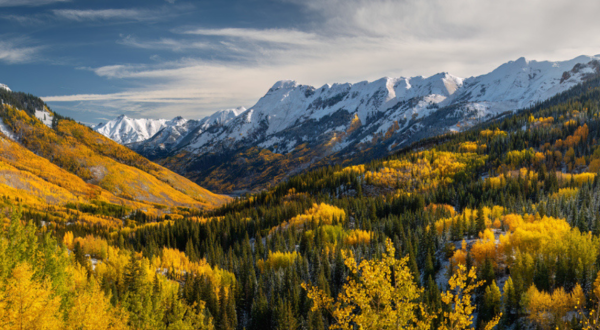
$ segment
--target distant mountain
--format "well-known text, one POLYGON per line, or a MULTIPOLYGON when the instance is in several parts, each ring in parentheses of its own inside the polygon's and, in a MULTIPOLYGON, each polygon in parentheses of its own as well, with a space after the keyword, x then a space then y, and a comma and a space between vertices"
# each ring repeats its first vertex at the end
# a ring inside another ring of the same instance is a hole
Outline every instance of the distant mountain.
MULTIPOLYGON (((504 113, 527 107, 567 90, 590 77, 600 72, 599 56, 581 56, 571 60, 559 62, 516 60, 504 64, 488 74, 463 79, 444 72, 429 77, 397 78, 383 78, 376 81, 327 85, 317 88, 290 81, 278 81, 254 106, 241 113, 217 112, 216 117, 225 115, 226 120, 201 128, 171 129, 149 139, 142 139, 128 146, 134 150, 204 185, 222 192, 241 192, 263 187, 308 167, 333 162, 347 162, 361 158, 381 156, 421 139, 449 132, 459 131, 504 113), (161 142, 170 139, 173 143, 161 142)), ((114 136, 115 141, 125 141, 131 133, 125 132, 125 137, 114 136)))
POLYGON ((167 122, 162 129, 161 129, 149 139, 137 142, 127 144, 129 147, 150 158, 159 158, 167 155, 173 150, 177 150, 180 145, 184 146, 189 142, 187 139, 197 135, 213 127, 221 126, 227 123, 246 110, 244 107, 234 109, 222 110, 200 120, 186 120, 181 117, 177 117, 172 120, 167 122))
POLYGON ((0 84, 0 89, 3 89, 10 92, 11 90, 8 86, 4 84, 0 84))
POLYGON ((123 115, 122 115, 106 123, 102 123, 93 128, 94 130, 118 143, 123 144, 143 141, 148 139, 158 132, 161 129, 167 125, 167 120, 163 119, 133 119, 123 115))
POLYGON ((64 207, 81 203, 90 203, 97 205, 108 203, 131 210, 140 210, 156 216, 179 212, 180 208, 211 208, 226 202, 228 197, 212 193, 183 177, 149 160, 82 125, 51 111, 39 98, 23 93, 15 93, 4 90, 0 93, 0 177, 0 195, 18 199, 43 209, 48 205, 64 207))

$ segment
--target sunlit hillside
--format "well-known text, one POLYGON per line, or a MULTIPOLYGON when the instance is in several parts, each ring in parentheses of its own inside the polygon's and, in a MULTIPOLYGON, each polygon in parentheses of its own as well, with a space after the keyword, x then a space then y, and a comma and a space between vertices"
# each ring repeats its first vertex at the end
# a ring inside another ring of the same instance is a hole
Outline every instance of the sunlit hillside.
POLYGON ((50 118, 46 124, 31 111, 21 110, 16 106, 5 104, 0 107, 0 117, 6 132, 0 134, 0 162, 3 174, 0 178, 3 189, 7 190, 7 195, 18 195, 23 197, 58 205, 68 202, 89 202, 97 200, 122 205, 156 214, 168 213, 175 207, 208 208, 217 206, 228 200, 226 196, 217 195, 166 169, 149 161, 130 150, 94 132, 87 127, 56 115, 44 107, 43 116, 50 118))

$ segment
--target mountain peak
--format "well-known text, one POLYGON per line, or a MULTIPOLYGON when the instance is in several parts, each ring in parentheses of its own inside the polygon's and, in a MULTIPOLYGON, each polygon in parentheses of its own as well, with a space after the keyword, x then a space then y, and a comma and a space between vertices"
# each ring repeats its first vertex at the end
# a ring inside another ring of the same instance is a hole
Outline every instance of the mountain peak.
POLYGON ((281 80, 279 81, 278 81, 271 87, 269 91, 274 91, 280 89, 290 89, 296 87, 297 87, 297 82, 294 80, 281 80))
POLYGON ((515 64, 523 65, 526 65, 530 62, 524 57, 522 57, 518 58, 515 62, 514 60, 515 64))

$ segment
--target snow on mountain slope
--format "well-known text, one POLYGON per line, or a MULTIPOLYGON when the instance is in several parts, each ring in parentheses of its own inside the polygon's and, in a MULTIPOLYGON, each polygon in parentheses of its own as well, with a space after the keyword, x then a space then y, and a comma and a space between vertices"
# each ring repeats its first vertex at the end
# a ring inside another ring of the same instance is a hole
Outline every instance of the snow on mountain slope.
POLYGON ((0 89, 2 89, 6 90, 10 92, 11 90, 8 86, 4 84, 0 84, 0 89))
POLYGON ((571 60, 560 62, 538 61, 528 61, 524 58, 520 58, 502 65, 495 70, 482 76, 465 79, 463 89, 453 97, 453 101, 467 100, 472 103, 482 105, 488 110, 494 111, 513 110, 527 107, 538 101, 545 100, 576 85, 589 75, 597 72, 598 67, 591 61, 600 57, 581 56, 571 60))
POLYGON ((120 144, 124 144, 143 141, 148 139, 153 136, 166 125, 167 120, 163 119, 133 119, 123 115, 122 115, 106 123, 100 124, 94 128, 94 130, 120 144))
MULTIPOLYGON (((490 73, 481 76, 462 79, 447 73, 436 74, 430 77, 396 78, 384 78, 371 82, 325 85, 317 89, 310 86, 300 85, 293 81, 279 81, 251 108, 242 116, 233 120, 219 131, 199 132, 185 148, 189 152, 201 154, 214 148, 233 147, 232 141, 269 147, 276 144, 280 147, 273 151, 285 153, 290 147, 282 146, 290 142, 295 145, 320 139, 323 132, 342 134, 348 129, 352 118, 358 117, 362 132, 369 132, 359 140, 364 143, 372 142, 377 134, 384 134, 393 127, 398 126, 394 131, 405 132, 404 143, 413 142, 405 135, 415 135, 417 122, 435 114, 440 115, 439 109, 453 107, 453 111, 444 115, 449 121, 447 127, 441 127, 439 122, 434 125, 438 134, 457 124, 467 127, 474 123, 472 119, 481 120, 505 111, 516 110, 546 99, 579 83, 588 75, 598 71, 598 67, 591 62, 595 57, 582 56, 572 60, 561 62, 547 62, 527 61, 523 58, 506 63, 490 73), (345 112, 347 119, 340 123, 330 126, 325 130, 300 137, 274 138, 281 133, 309 123, 313 126, 319 126, 325 121, 340 117, 339 112, 345 112), (413 131, 405 131, 412 127, 413 131)), ((349 141, 340 141, 334 150, 344 149, 349 141)))
MULTIPOLYGON (((571 60, 562 62, 528 61, 523 58, 503 64, 492 72, 480 76, 463 79, 447 73, 440 73, 429 77, 395 78, 384 78, 371 82, 366 82, 325 85, 319 88, 299 84, 290 80, 279 81, 251 108, 241 116, 239 110, 224 110, 198 121, 177 125, 168 125, 166 120, 131 119, 120 117, 102 126, 95 127, 97 131, 123 144, 136 143, 136 149, 145 141, 153 148, 168 145, 172 148, 181 148, 198 153, 206 152, 213 145, 224 141, 228 143, 244 141, 268 146, 262 139, 303 123, 323 120, 341 110, 358 117, 362 126, 368 125, 374 133, 384 133, 397 122, 405 124, 399 129, 406 129, 413 121, 425 118, 445 107, 454 106, 456 111, 447 115, 461 118, 462 123, 469 127, 472 117, 480 120, 505 111, 516 110, 546 99, 572 87, 597 71, 598 67, 592 61, 597 57, 581 56, 571 60), (385 113, 385 117, 375 123, 374 118, 381 117, 385 113), (160 130, 160 136, 150 140, 160 130), (221 129, 208 129, 217 125, 221 129), (154 129, 145 129, 150 124, 154 129)), ((349 123, 328 128, 334 131, 344 131, 349 123)), ((363 137, 363 141, 372 141, 373 136, 363 137)))
POLYGON ((172 156, 177 160, 170 165, 181 173, 195 175, 199 180, 209 174, 204 171, 223 161, 242 161, 239 154, 257 147, 277 154, 286 155, 312 150, 314 154, 293 159, 304 164, 311 164, 321 158, 334 154, 341 159, 350 157, 364 150, 378 149, 380 153, 393 151, 420 139, 453 131, 462 130, 499 114, 524 108, 564 91, 600 72, 599 56, 581 56, 571 60, 559 62, 531 61, 522 58, 506 63, 489 73, 480 76, 463 79, 447 73, 440 73, 429 77, 395 78, 386 77, 375 81, 326 85, 316 88, 288 80, 276 82, 254 106, 244 111, 222 111, 200 121, 165 128, 156 136, 128 146, 145 156, 158 160, 172 156))
POLYGON ((188 120, 181 117, 177 117, 165 123, 164 127, 159 130, 158 132, 148 139, 139 142, 125 143, 128 147, 141 153, 147 157, 153 159, 175 148, 181 143, 185 143, 189 133, 193 131, 198 135, 213 127, 221 126, 225 124, 247 109, 240 107, 235 109, 222 110, 200 120, 188 120))

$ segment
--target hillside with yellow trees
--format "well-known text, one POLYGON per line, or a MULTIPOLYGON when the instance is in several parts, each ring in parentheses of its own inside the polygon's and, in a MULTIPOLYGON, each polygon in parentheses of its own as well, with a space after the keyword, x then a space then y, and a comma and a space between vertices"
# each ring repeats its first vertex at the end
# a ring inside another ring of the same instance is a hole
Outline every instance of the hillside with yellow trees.
POLYGON ((588 82, 550 100, 464 132, 424 140, 386 157, 346 166, 324 166, 295 175, 268 189, 231 200, 209 193, 177 175, 53 112, 51 125, 42 123, 26 106, 3 105, 0 139, 0 300, 0 329, 209 329, 225 330, 334 329, 485 329, 600 329, 600 76, 588 82))
MULTIPOLYGON (((219 205, 227 201, 227 197, 214 194, 200 187, 188 180, 162 167, 151 162, 122 146, 82 125, 67 119, 55 119, 51 127, 24 110, 6 104, 0 107, 0 117, 8 134, 0 134, 0 195, 13 195, 25 199, 57 205, 61 205, 67 202, 82 202, 99 201, 128 206, 134 209, 143 209, 148 212, 164 214, 177 207, 210 208, 219 205)), ((56 118, 56 116, 45 107, 45 113, 56 118)))

